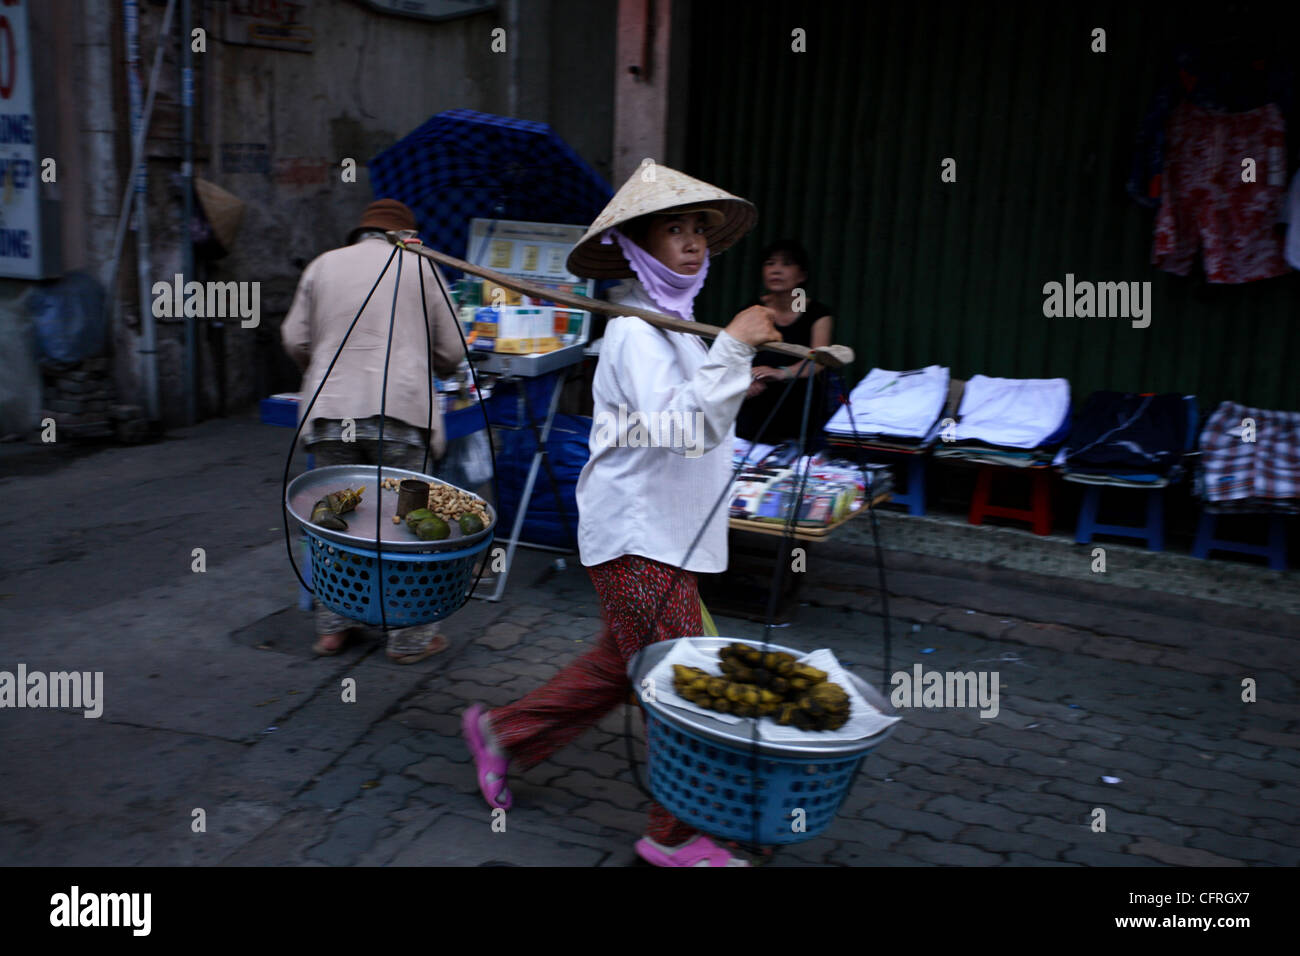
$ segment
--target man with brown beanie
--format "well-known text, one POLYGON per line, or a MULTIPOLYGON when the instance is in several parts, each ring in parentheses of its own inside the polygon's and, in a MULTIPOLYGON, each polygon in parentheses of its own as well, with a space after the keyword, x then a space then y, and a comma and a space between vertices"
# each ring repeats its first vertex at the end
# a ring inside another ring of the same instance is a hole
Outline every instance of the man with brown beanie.
MULTIPOLYGON (((381 199, 369 205, 358 226, 349 233, 346 246, 321 254, 306 267, 281 330, 284 347, 303 371, 300 408, 304 409, 325 379, 302 437, 317 466, 379 463, 379 430, 385 359, 398 262, 394 260, 375 289, 327 379, 325 374, 348 328, 394 250, 384 232, 417 229, 413 211, 394 199, 381 199)), ((441 411, 429 405, 430 377, 427 345, 432 341, 432 371, 443 377, 454 373, 465 356, 458 328, 444 297, 415 253, 400 251, 402 272, 393 327, 383 428, 383 464, 427 473, 446 450, 441 411), (431 428, 430 461, 425 463, 426 425, 431 428), (421 290, 429 313, 426 333, 421 290)), ((436 623, 390 631, 387 656, 400 663, 414 663, 446 649, 448 642, 436 623)), ((316 654, 338 654, 358 624, 316 604, 316 654)), ((432 268, 438 284, 447 285, 436 267, 432 268)))

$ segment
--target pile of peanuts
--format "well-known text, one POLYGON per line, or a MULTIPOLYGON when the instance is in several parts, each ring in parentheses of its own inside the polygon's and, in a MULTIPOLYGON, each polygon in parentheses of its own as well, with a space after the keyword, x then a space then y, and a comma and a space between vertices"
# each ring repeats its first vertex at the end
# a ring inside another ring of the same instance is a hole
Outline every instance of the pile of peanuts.
POLYGON ((461 515, 469 513, 476 515, 486 528, 490 523, 485 503, 478 497, 447 485, 432 484, 427 509, 448 521, 456 521, 461 515))
MULTIPOLYGON (((431 487, 427 508, 450 523, 457 521, 461 515, 468 513, 478 516, 486 528, 490 523, 485 503, 479 498, 448 485, 431 482, 431 487)), ((381 483, 382 489, 396 493, 400 492, 400 478, 386 478, 381 483)), ((400 523, 401 519, 395 514, 392 519, 394 524, 400 523)))

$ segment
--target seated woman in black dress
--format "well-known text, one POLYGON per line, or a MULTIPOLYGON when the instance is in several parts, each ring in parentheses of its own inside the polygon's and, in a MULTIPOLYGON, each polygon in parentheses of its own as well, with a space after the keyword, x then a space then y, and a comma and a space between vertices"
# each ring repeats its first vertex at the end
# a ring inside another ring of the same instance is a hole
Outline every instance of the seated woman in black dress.
MULTIPOLYGON (((824 378, 821 367, 811 362, 805 363, 796 377, 795 370, 803 360, 761 349, 753 359, 752 382, 737 418, 736 433, 741 438, 773 445, 799 438, 806 390, 811 384, 813 395, 809 414, 808 435, 813 446, 827 418, 824 378), (774 418, 764 427, 769 415, 787 388, 791 393, 786 396, 774 418)), ((771 244, 762 251, 761 279, 767 291, 751 304, 765 305, 775 312, 775 322, 785 342, 814 348, 831 345, 833 320, 830 307, 808 295, 809 259, 806 250, 797 241, 786 239, 771 244)))

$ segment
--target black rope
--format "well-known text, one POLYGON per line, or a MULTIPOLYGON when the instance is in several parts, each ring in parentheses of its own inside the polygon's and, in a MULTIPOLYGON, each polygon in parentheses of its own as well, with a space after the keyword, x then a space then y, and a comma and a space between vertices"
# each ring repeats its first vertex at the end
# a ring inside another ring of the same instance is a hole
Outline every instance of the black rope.
MULTIPOLYGON (((878 522, 874 502, 875 494, 864 462, 858 461, 859 469, 862 473, 868 514, 871 520, 874 548, 876 554, 882 606, 883 654, 882 689, 890 685, 890 673, 892 654, 892 642, 883 551, 880 543, 878 522)), ((860 445, 860 437, 857 432, 848 390, 842 377, 834 373, 834 381, 841 394, 841 404, 847 408, 849 423, 854 435, 855 444, 860 445)), ((865 753, 857 764, 846 792, 851 791, 855 786, 865 764, 865 753)), ((860 446, 857 451, 862 454, 860 446)))
MULTIPOLYGON (((766 654, 770 645, 770 635, 774 625, 778 597, 783 587, 788 558, 791 553, 800 512, 804 498, 808 475, 811 469, 811 457, 808 453, 808 425, 813 389, 811 379, 805 389, 799 440, 799 451, 803 458, 804 464, 798 487, 795 491, 789 508, 776 563, 773 570, 773 579, 769 599, 761 653, 766 654)), ((759 766, 759 719, 755 718, 751 726, 751 816, 753 843, 759 845, 759 811, 757 782, 759 766)), ((799 381, 799 375, 809 360, 805 359, 798 364, 795 377, 786 386, 784 393, 792 392, 793 381, 799 381)))
MULTIPOLYGON (((417 269, 419 273, 419 286, 426 343, 426 364, 428 407, 425 440, 425 453, 422 461, 421 474, 428 475, 432 456, 432 420, 434 408, 433 382, 434 374, 434 357, 432 335, 429 325, 429 314, 425 288, 423 269, 417 262, 417 269)), ((419 262, 423 257, 417 257, 419 262)), ((457 319, 457 329, 460 321, 457 319)))
MULTIPOLYGON (((883 656, 882 687, 888 687, 890 683, 890 673, 892 654, 891 620, 888 607, 888 592, 886 584, 883 550, 880 543, 878 520, 874 504, 874 491, 864 462, 858 461, 859 469, 862 473, 869 516, 871 521, 874 549, 876 554, 882 606, 883 656)), ((855 445, 860 455, 862 454, 861 439, 857 431, 850 400, 842 377, 836 374, 834 377, 841 393, 841 402, 848 410, 847 417, 853 432, 855 445)))
POLYGON ((376 470, 376 491, 375 495, 376 507, 375 531, 376 562, 378 578, 378 596, 382 629, 387 636, 388 629, 384 593, 383 547, 381 537, 381 510, 379 506, 381 495, 385 446, 384 441, 384 434, 386 411, 386 395, 393 333, 396 319, 396 311, 400 286, 403 259, 400 255, 397 260, 397 268, 391 305, 381 392, 381 402, 376 470))
MULTIPOLYGON (((448 290, 440 278, 431 260, 421 256, 422 261, 427 265, 443 297, 445 304, 452 316, 468 362, 471 376, 478 397, 492 463, 492 481, 494 498, 497 504, 498 516, 501 499, 495 452, 491 432, 491 425, 486 408, 486 404, 468 344, 456 310, 453 306, 448 290)), ((478 572, 471 587, 465 598, 466 602, 472 597, 487 566, 489 551, 480 562, 478 572)), ((495 541, 495 530, 493 534, 495 541)))
MULTIPOLYGON (((716 511, 731 495, 735 481, 744 469, 750 465, 748 454, 743 461, 736 466, 708 513, 704 522, 692 541, 681 563, 674 568, 674 574, 651 620, 656 621, 676 587, 679 579, 687 573, 685 567, 708 527, 716 511)), ((625 708, 624 732, 625 748, 634 784, 647 798, 654 800, 653 795, 639 773, 633 751, 631 729, 631 711, 625 708)), ((756 431, 753 444, 757 444, 777 415, 783 403, 792 390, 788 387, 782 390, 767 417, 756 431)), ((756 780, 756 767, 753 767, 751 779, 756 780)))
MULTIPOLYGON (((792 499, 782 540, 781 559, 774 571, 774 585, 770 598, 762 647, 770 647, 770 632, 774 626, 776 600, 783 582, 785 559, 790 553, 811 465, 807 431, 813 388, 810 380, 805 392, 798 451, 805 460, 798 488, 792 499)), ((282 502, 286 547, 295 573, 304 587, 308 587, 295 562, 288 530, 287 505, 284 501, 293 454, 308 416, 356 324, 399 250, 395 242, 393 251, 351 323, 300 420, 286 464, 282 481, 282 502)), ((716 499, 678 566, 651 620, 651 628, 672 595, 681 577, 689 573, 685 568, 718 509, 730 495, 736 479, 750 463, 748 454, 738 465, 716 499)), ((402 264, 398 257, 398 268, 390 314, 381 401, 377 484, 382 487, 384 421, 386 413, 386 391, 402 264)), ((867 505, 871 515, 884 605, 886 668, 887 675, 890 650, 889 622, 883 563, 869 477, 862 466, 867 505)), ((431 333, 428 326, 428 307, 422 275, 419 283, 425 324, 429 377, 429 407, 424 464, 426 472, 431 455, 433 398, 432 389, 433 351, 431 333)), ((470 372, 478 395, 492 461, 494 496, 500 501, 499 478, 487 411, 476 369, 470 359, 470 372)), ((758 840, 757 782, 759 753, 758 748, 758 722, 752 724, 751 752, 752 817, 755 846, 758 840)), ((634 784, 651 800, 655 798, 639 774, 632 746, 629 709, 625 708, 624 734, 627 754, 634 784)), ((470 358, 470 350, 447 290, 430 261, 429 269, 454 320, 466 357, 470 358)), ((792 390, 791 385, 802 378, 798 373, 782 391, 773 407, 755 435, 756 446, 792 390)), ((380 542, 380 516, 377 508, 376 531, 381 618, 385 632, 387 627, 383 598, 382 546, 380 542)), ((485 559, 466 598, 472 596, 487 564, 485 559)), ((805 358, 798 366, 800 373, 809 360, 805 358)))
MULTIPOLYGON (((300 420, 285 465, 282 481, 282 520, 287 552, 296 577, 309 593, 315 593, 302 576, 295 559, 289 532, 286 496, 291 463, 302 432, 309 419, 309 415, 357 323, 401 248, 396 242, 382 271, 373 284, 334 354, 300 420)), ((420 282, 421 304, 425 324, 429 407, 427 417, 424 465, 423 472, 427 473, 431 457, 433 400, 433 343, 428 321, 428 306, 422 272, 420 282)), ((391 355, 391 347, 402 264, 399 258, 391 310, 382 387, 377 478, 382 483, 387 381, 391 355)), ((382 627, 387 632, 386 612, 383 599, 383 557, 379 523, 382 516, 377 514, 375 538, 379 581, 379 596, 382 627)), ((476 373, 470 361, 470 370, 480 401, 492 464, 494 491, 497 485, 496 460, 490 437, 490 424, 476 373)), ((439 279, 433 265, 429 263, 430 273, 443 295, 445 303, 454 321, 465 355, 469 358, 469 348, 444 284, 439 279)), ((479 573, 464 600, 472 595, 486 566, 485 558, 480 564, 479 573)), ((382 496, 376 491, 376 503, 382 496)))
MULTIPOLYGON (((795 530, 811 463, 807 448, 808 438, 807 429, 813 389, 810 382, 806 390, 799 443, 805 462, 798 491, 788 512, 780 560, 774 571, 773 591, 769 596, 769 605, 763 643, 765 650, 770 644, 769 634, 774 625, 776 599, 785 569, 785 561, 795 530)), ((881 547, 871 478, 863 463, 857 462, 863 477, 865 503, 871 520, 881 590, 884 644, 884 686, 888 685, 892 654, 892 642, 883 552, 881 547)), ((748 454, 734 471, 730 481, 714 504, 687 552, 655 614, 656 618, 671 594, 679 576, 686 573, 684 568, 717 509, 730 494, 736 478, 750 464, 748 454)), ((758 740, 758 723, 756 719, 752 725, 750 762, 752 807, 751 819, 754 848, 758 846, 757 776, 759 767, 758 740)), ((625 748, 634 784, 652 801, 654 796, 640 775, 632 746, 631 711, 625 708, 624 732, 625 748)), ((753 443, 757 445, 792 390, 789 386, 801 378, 797 375, 778 396, 774 406, 756 433, 753 443)), ((857 762, 849 789, 855 785, 865 762, 865 755, 857 762)), ((835 379, 843 390, 843 378, 835 374, 835 379)), ((857 440, 856 426, 850 413, 850 422, 857 440)), ((799 364, 800 370, 809 360, 805 359, 799 364)), ((849 404, 848 400, 841 398, 842 404, 849 404)))
POLYGON ((286 548, 294 572, 303 587, 314 595, 314 591, 303 578, 295 560, 289 531, 287 491, 292 460, 304 427, 309 420, 310 413, 358 321, 398 252, 396 245, 384 267, 372 286, 334 354, 306 408, 302 413, 285 464, 282 480, 281 502, 282 508, 282 519, 286 548))

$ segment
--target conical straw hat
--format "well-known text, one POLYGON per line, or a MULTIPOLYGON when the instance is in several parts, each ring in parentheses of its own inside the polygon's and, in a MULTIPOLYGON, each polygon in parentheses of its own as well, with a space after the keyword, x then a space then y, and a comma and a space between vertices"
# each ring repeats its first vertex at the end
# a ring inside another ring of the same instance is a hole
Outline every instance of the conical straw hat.
POLYGON ((663 165, 639 168, 610 201, 568 256, 567 267, 574 275, 592 278, 629 278, 634 274, 617 243, 601 244, 601 237, 606 230, 647 214, 674 211, 715 211, 705 234, 711 256, 720 253, 738 241, 756 223, 757 211, 750 202, 663 165))
POLYGON ((244 203, 234 195, 209 181, 196 177, 194 181, 194 187, 203 213, 210 225, 219 243, 227 253, 233 250, 235 237, 244 213, 244 203))

